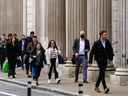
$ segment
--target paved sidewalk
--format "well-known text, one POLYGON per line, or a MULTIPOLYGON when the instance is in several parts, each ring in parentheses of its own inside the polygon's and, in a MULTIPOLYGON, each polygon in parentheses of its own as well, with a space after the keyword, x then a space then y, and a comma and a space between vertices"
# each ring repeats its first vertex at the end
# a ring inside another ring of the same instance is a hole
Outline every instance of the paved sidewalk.
MULTIPOLYGON (((78 94, 78 83, 74 83, 74 79, 72 78, 65 78, 63 77, 61 84, 58 85, 56 84, 54 78, 53 80, 51 84, 48 84, 47 81, 47 77, 45 74, 44 76, 42 71, 39 82, 39 87, 37 87, 37 89, 42 90, 52 91, 64 94, 68 96, 77 96, 78 94)), ((109 88, 110 86, 111 92, 108 94, 104 94, 103 90, 102 89, 102 93, 96 93, 94 90, 94 83, 84 84, 83 88, 85 96, 128 96, 127 93, 128 95, 128 86, 119 86, 111 84, 109 83, 111 82, 108 82, 109 88)), ((31 78, 27 78, 24 71, 20 69, 17 69, 17 75, 16 79, 9 79, 7 78, 7 74, 4 74, 0 72, 0 80, 13 83, 20 85, 25 86, 27 85, 27 81, 32 80, 31 78)), ((52 76, 54 77, 54 75, 52 76)))

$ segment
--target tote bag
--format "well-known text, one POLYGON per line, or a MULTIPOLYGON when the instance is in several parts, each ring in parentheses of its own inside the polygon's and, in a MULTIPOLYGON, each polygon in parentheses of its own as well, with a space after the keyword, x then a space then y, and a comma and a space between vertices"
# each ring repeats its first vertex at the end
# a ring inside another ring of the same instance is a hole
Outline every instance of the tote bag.
POLYGON ((9 67, 8 60, 6 59, 3 64, 2 70, 4 73, 8 73, 9 69, 9 67))

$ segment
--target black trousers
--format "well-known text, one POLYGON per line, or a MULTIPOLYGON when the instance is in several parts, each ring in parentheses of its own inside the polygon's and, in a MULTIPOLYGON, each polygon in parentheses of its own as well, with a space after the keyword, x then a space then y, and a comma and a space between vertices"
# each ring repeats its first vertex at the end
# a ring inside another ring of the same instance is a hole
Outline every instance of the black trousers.
POLYGON ((53 59, 50 59, 51 64, 50 69, 48 74, 48 78, 51 79, 52 74, 53 70, 55 74, 55 79, 59 78, 58 77, 58 73, 56 69, 56 58, 51 58, 53 59))
POLYGON ((30 71, 31 73, 32 71, 32 67, 30 62, 29 64, 29 56, 26 56, 25 61, 26 73, 28 76, 30 71))
POLYGON ((107 60, 103 60, 101 61, 97 61, 99 69, 99 74, 98 79, 96 83, 96 84, 97 89, 102 81, 103 87, 105 90, 107 87, 105 79, 105 73, 107 66, 107 60))
POLYGON ((0 65, 1 69, 2 69, 4 61, 5 61, 5 57, 4 56, 0 56, 0 65))
POLYGON ((12 57, 10 58, 9 56, 8 60, 9 68, 8 76, 13 76, 13 79, 15 77, 16 71, 15 73, 16 63, 17 57, 12 57))
POLYGON ((24 55, 25 55, 23 51, 21 55, 22 64, 21 65, 22 69, 24 69, 24 67, 25 61, 24 63, 25 59, 24 61, 24 55))

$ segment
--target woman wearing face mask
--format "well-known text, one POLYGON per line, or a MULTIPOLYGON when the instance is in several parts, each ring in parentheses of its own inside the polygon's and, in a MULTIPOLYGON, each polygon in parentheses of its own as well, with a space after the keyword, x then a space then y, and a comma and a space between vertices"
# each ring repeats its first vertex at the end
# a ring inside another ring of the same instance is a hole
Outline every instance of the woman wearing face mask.
POLYGON ((47 60, 50 64, 50 69, 48 75, 48 83, 51 83, 52 72, 56 73, 55 74, 56 83, 59 84, 60 82, 59 76, 57 70, 56 65, 57 59, 58 61, 58 56, 59 52, 55 41, 53 40, 49 41, 49 42, 47 50, 47 60))
POLYGON ((38 87, 38 79, 40 75, 41 69, 42 67, 43 69, 43 64, 46 64, 46 60, 45 51, 41 44, 42 43, 38 43, 36 46, 36 47, 33 51, 31 55, 32 60, 33 58, 31 65, 32 63, 32 73, 33 81, 33 85, 35 85, 35 83, 38 87))

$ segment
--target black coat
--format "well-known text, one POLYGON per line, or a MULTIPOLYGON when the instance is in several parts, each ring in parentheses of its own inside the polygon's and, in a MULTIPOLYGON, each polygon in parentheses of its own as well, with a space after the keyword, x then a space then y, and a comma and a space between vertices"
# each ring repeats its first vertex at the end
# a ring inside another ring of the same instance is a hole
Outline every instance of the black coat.
POLYGON ((5 57, 6 55, 6 42, 2 42, 1 40, 0 45, 0 56, 5 57))
MULTIPOLYGON (((74 54, 77 53, 79 53, 79 49, 80 39, 76 39, 74 42, 73 46, 73 50, 74 54)), ((88 40, 86 38, 85 40, 85 56, 86 60, 88 57, 87 53, 88 53, 90 49, 90 45, 88 40)))
POLYGON ((91 65, 93 58, 93 56, 95 56, 95 60, 99 63, 99 62, 104 63, 102 62, 107 62, 108 59, 112 61, 113 60, 114 52, 113 54, 113 49, 110 42, 108 41, 110 40, 106 40, 105 47, 106 45, 105 49, 103 46, 101 40, 99 40, 95 42, 94 43, 91 50, 89 58, 89 62, 91 65))
POLYGON ((8 58, 11 58, 19 56, 19 50, 18 45, 18 41, 16 40, 14 45, 13 46, 12 42, 7 42, 7 48, 6 46, 7 50, 6 54, 8 58))
POLYGON ((37 49, 35 48, 32 53, 31 56, 32 60, 33 58, 32 65, 32 66, 41 67, 43 67, 44 64, 47 64, 46 60, 45 51, 44 49, 41 49, 41 51, 37 56, 37 49), (34 56, 35 56, 35 57, 34 58, 34 56))

